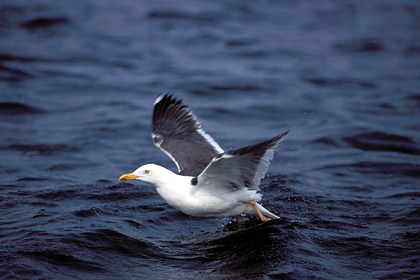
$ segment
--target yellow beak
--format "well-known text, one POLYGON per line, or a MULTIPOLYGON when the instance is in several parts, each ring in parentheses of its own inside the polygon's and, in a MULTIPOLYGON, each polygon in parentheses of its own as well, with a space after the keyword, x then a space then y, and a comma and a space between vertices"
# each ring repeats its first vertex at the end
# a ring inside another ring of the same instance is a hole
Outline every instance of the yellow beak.
POLYGON ((125 174, 120 177, 119 180, 120 181, 133 180, 137 178, 139 176, 134 175, 131 173, 127 174, 125 174))

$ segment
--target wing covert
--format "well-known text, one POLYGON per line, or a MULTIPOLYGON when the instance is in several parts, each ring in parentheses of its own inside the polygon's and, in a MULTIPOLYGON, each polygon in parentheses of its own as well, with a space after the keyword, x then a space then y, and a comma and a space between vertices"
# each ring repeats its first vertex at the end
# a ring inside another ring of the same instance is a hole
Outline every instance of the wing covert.
POLYGON ((274 153, 274 148, 284 139, 288 132, 288 131, 284 133, 263 142, 223 153, 214 158, 201 174, 196 178, 199 185, 223 185, 229 188, 247 188, 259 190, 259 185, 267 170, 274 153))
POLYGON ((174 98, 169 94, 156 98, 153 115, 153 131, 152 136, 154 144, 168 155, 176 164, 181 175, 198 176, 211 161, 215 157, 223 151, 218 144, 214 141, 212 137, 203 130, 200 123, 197 118, 191 110, 179 100, 174 98))

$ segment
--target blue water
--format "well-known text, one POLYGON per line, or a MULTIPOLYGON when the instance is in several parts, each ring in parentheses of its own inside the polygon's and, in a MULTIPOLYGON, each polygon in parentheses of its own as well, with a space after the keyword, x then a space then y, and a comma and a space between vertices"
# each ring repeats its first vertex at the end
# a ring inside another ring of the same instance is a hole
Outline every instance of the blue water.
POLYGON ((0 279, 7 279, 418 279, 420 272, 420 5, 417 0, 387 1, 133 1, 95 1, 1 0, 0 8, 0 279), (192 108, 209 134, 226 150, 256 143, 290 129, 288 137, 277 149, 268 173, 261 185, 264 206, 282 218, 265 224, 251 218, 245 219, 245 229, 238 232, 235 218, 194 218, 186 216, 171 208, 159 197, 153 187, 139 182, 118 182, 119 176, 151 161, 176 171, 175 163, 153 145, 150 137, 153 102, 158 93, 172 92, 192 108))

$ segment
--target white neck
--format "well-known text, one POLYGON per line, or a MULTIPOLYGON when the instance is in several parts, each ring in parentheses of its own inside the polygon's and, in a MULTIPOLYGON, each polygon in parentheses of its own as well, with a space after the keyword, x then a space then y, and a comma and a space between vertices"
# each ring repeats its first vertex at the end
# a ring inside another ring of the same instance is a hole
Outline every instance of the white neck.
POLYGON ((191 185, 191 181, 193 177, 189 176, 184 176, 178 175, 168 170, 168 172, 162 173, 158 180, 155 181, 154 185, 156 189, 159 194, 168 204, 177 209, 181 210, 183 206, 181 202, 185 200, 186 198, 191 197, 193 186, 191 185))

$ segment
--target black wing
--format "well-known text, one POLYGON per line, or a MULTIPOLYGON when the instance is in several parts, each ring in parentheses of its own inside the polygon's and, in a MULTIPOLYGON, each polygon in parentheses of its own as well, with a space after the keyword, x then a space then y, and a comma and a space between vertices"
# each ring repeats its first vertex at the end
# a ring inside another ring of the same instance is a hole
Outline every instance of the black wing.
POLYGON ((211 161, 214 157, 223 152, 219 145, 201 128, 201 124, 191 110, 179 100, 174 98, 169 94, 162 96, 158 96, 155 102, 153 116, 153 131, 152 136, 154 144, 168 155, 176 164, 181 175, 190 176, 198 176, 211 161))

